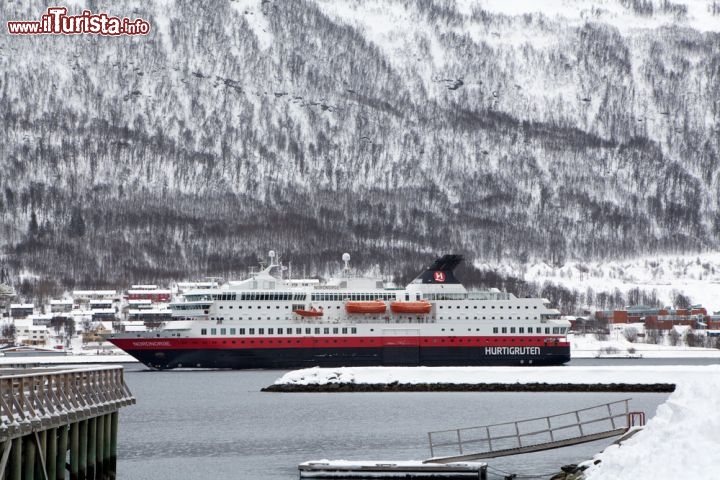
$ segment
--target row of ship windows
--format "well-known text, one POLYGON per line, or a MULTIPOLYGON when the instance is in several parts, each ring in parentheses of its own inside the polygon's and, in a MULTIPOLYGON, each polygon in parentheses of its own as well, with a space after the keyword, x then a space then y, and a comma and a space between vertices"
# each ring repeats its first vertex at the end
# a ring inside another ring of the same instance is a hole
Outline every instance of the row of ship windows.
POLYGON ((287 292, 271 293, 251 293, 246 293, 209 294, 193 295, 186 295, 185 298, 189 301, 206 301, 210 300, 229 301, 234 301, 238 300, 245 301, 304 301, 306 297, 306 293, 291 293, 287 292))
POLYGON ((396 300, 396 295, 393 293, 360 293, 356 294, 338 293, 323 293, 319 294, 311 294, 311 301, 363 301, 382 300, 387 301, 396 300))
MULTIPOLYGON (((496 307, 495 305, 492 305, 488 308, 493 309, 497 308, 496 307)), ((472 308, 476 309, 479 307, 475 304, 472 308)), ((459 309, 462 307, 458 305, 454 308, 459 309)), ((505 308, 501 305, 497 307, 500 309, 505 308)), ((482 305, 482 309, 486 309, 486 305, 482 305)), ((520 304, 515 308, 520 309, 522 309, 521 308, 520 304)), ((453 307, 448 305, 447 309, 452 309, 453 307)), ((512 306, 507 306, 508 310, 512 309, 512 306)), ((439 305, 439 308, 442 309, 444 305, 439 305)), ((469 305, 468 307, 466 304, 465 309, 469 309, 469 305)), ((526 304, 525 309, 529 309, 529 305, 528 307, 526 304)), ((533 306, 533 309, 537 309, 537 306, 533 306)))
MULTIPOLYGON (((246 328, 210 328, 210 335, 217 335, 219 329, 220 335, 227 335, 229 330, 229 335, 236 335, 234 334, 245 335, 246 333, 246 328)), ((331 332, 334 334, 357 334, 357 327, 341 327, 343 328, 333 327, 331 332)), ((276 333, 280 335, 286 334, 289 335, 293 334, 293 327, 284 328, 267 328, 267 334, 271 335, 276 333)), ((247 335, 253 335, 257 332, 258 335, 264 335, 266 328, 247 328, 247 335)), ((314 334, 321 334, 321 328, 305 328, 305 334, 314 334)), ((330 328, 325 326, 322 330, 322 334, 330 334, 330 328)), ((303 334, 303 328, 295 328, 295 334, 299 335, 303 334)), ((208 328, 201 328, 201 335, 208 335, 208 328)))
POLYGON ((502 292, 468 292, 466 293, 431 293, 425 294, 425 299, 430 300, 509 300, 510 297, 508 293, 502 292))
MULTIPOLYGON (((281 292, 272 293, 266 292, 247 292, 243 293, 191 294, 184 296, 189 301, 208 301, 212 300, 227 301, 245 300, 254 301, 280 301, 305 300, 307 294, 303 293, 281 292)), ((347 300, 354 301, 381 300, 389 301, 396 299, 396 293, 319 293, 310 295, 313 301, 343 301, 347 300)), ((508 300, 510 295, 506 293, 472 292, 473 293, 439 294, 426 294, 425 299, 432 300, 508 300)))
MULTIPOLYGON (((523 320, 522 316, 512 317, 514 316, 500 316, 496 318, 495 316, 488 317, 484 316, 473 316, 472 320, 523 320)), ((401 315, 397 317, 401 320, 417 320, 423 323, 436 320, 435 316, 430 317, 409 315, 405 316, 401 315)), ((228 320, 232 321, 237 320, 246 320, 250 321, 255 319, 255 317, 249 316, 244 316, 240 317, 210 317, 210 321, 219 321, 228 320)), ((469 316, 461 317, 463 316, 440 316, 436 319, 443 320, 471 320, 471 317, 469 316)), ((374 317, 366 317, 363 319, 378 320, 385 319, 387 324, 391 317, 374 317)), ((288 316, 282 317, 277 316, 274 320, 290 321, 292 318, 288 316)), ((256 320, 272 320, 272 316, 257 316, 256 320)), ((538 317, 533 317, 525 316, 524 320, 539 320, 538 317)))
MULTIPOLYGON (((209 328, 210 335, 218 335, 218 330, 220 335, 246 335, 255 335, 257 330, 257 335, 265 335, 266 329, 268 335, 278 334, 279 335, 293 335, 293 327, 282 328, 282 327, 277 328, 209 328)), ((297 326, 294 330, 295 335, 302 335, 304 329, 304 334, 309 335, 313 334, 317 335, 322 334, 357 334, 357 327, 318 327, 312 328, 308 327, 302 328, 297 326)), ((533 327, 493 327, 493 333, 514 334, 533 334, 533 327)), ((544 334, 564 334, 566 331, 566 327, 544 327, 544 334)), ((543 327, 535 327, 535 334, 543 334, 543 327)), ((208 335, 208 328, 201 328, 201 335, 208 335)), ((454 332, 454 327, 449 330, 454 332)), ((471 328, 466 329, 471 333, 471 328)), ((374 328, 369 330, 374 333, 374 328)), ((445 332, 445 327, 441 330, 445 332)))
MULTIPOLYGON (((255 308, 259 309, 262 309, 262 306, 259 305, 255 308)), ((233 309, 233 305, 229 305, 231 306, 228 306, 228 309, 233 309)), ((239 309, 243 309, 243 305, 239 305, 238 307, 239 309)), ((290 309, 290 306, 286 305, 284 309, 290 309)), ((251 305, 246 308, 251 309, 254 307, 251 305)), ((268 305, 266 308, 271 310, 271 306, 268 305)), ((222 305, 217 308, 222 309, 224 309, 222 305)), ((280 306, 276 306, 276 309, 280 309, 280 306)), ((300 307, 304 307, 304 304, 300 306, 300 307)))
MULTIPOLYGON (((493 327, 493 334, 501 333, 505 334, 508 333, 513 334, 515 333, 524 334, 526 329, 528 334, 533 334, 533 327, 501 327, 499 330, 499 327, 493 327)), ((566 327, 552 327, 552 334, 565 334, 566 330, 566 327)), ((543 332, 543 327, 535 327, 535 333, 539 334, 543 332)), ((544 334, 551 334, 551 327, 544 327, 544 334)))
MULTIPOLYGON (((444 343, 489 344, 511 345, 517 342, 526 345, 530 344, 529 341, 535 341, 536 344, 542 345, 538 339, 524 339, 496 337, 494 338, 483 337, 469 338, 454 338, 442 338, 422 339, 422 343, 444 343)), ((246 344, 246 340, 239 340, 203 341, 192 340, 187 343, 198 345, 229 344, 227 343, 236 344, 246 344)), ((289 345, 293 343, 300 344, 300 339, 291 340, 275 339, 277 340, 270 339, 266 340, 258 339, 257 344, 274 344, 281 345, 284 343, 289 345)), ((314 343, 327 345, 331 343, 336 344, 341 343, 348 344, 348 338, 336 339, 338 338, 314 338, 314 343)), ((359 343, 367 343, 373 345, 383 345, 383 338, 373 338, 365 339, 361 337, 359 343)), ((255 344, 256 340, 247 340, 248 344, 255 344)))
MULTIPOLYGON (((200 310, 209 308, 209 305, 184 305, 180 304, 173 307, 178 310, 200 310)), ((452 309, 452 306, 437 305, 439 309, 452 309)), ((293 309, 304 308, 304 305, 293 305, 293 309)), ((488 308, 494 310, 497 306, 492 305, 488 308)), ((229 305, 227 309, 233 309, 234 305, 229 305)), ((252 309, 253 305, 248 305, 246 309, 252 309)), ((290 306, 286 305, 285 304, 284 309, 290 309, 290 306)), ((224 305, 220 305, 218 309, 224 309, 224 305)), ((238 305, 238 309, 243 309, 243 305, 238 305)), ((262 309, 262 305, 258 305, 256 309, 262 309)), ((271 309, 271 305, 267 305, 265 309, 271 309)), ((328 305, 326 309, 331 309, 333 305, 328 305)), ((474 304, 473 309, 477 310, 478 306, 474 304)), ((486 305, 482 305, 481 308, 486 310, 486 305)), ((280 309, 280 305, 275 305, 276 309, 280 309)), ((457 309, 462 309, 459 305, 454 307, 457 309)), ((340 309, 340 305, 336 305, 336 309, 340 309)), ((499 306, 496 308, 502 309, 505 307, 499 306)), ((469 309, 469 306, 465 305, 465 309, 469 309)), ((508 311, 513 307, 508 306, 508 311)), ((529 309, 529 306, 525 306, 525 309, 529 309)), ((537 306, 533 306, 533 309, 537 309, 537 306)), ((517 310, 522 307, 517 306, 517 310)))
MULTIPOLYGON (((202 310, 207 309, 211 306, 208 304, 192 304, 188 305, 176 304, 173 308, 180 310, 202 310)), ((452 310, 452 306, 437 305, 439 309, 447 308, 452 310)), ((298 305, 293 305, 293 309, 304 308, 304 304, 300 304, 298 305)), ((488 308, 494 310, 497 306, 492 305, 488 308)), ((234 305, 229 305, 227 309, 233 309, 234 305)), ((246 309, 252 309, 253 305, 248 305, 246 309)), ((284 309, 290 309, 290 306, 286 305, 285 304, 284 309)), ((224 309, 224 305, 220 305, 218 309, 224 309)), ((243 305, 238 305, 238 309, 243 309, 243 305)), ((256 309, 262 309, 262 305, 258 305, 256 309)), ((271 305, 267 305, 265 309, 271 309, 271 305)), ((333 305, 328 305, 326 309, 331 309, 333 305)), ((473 309, 477 310, 478 306, 474 304, 473 309)), ((276 309, 280 309, 280 305, 275 305, 276 309)), ((457 309, 462 309, 459 305, 454 307, 457 309)), ((481 308, 486 309, 487 305, 482 305, 481 308)), ((340 305, 336 305, 336 309, 340 309, 340 305)), ((496 308, 502 309, 505 307, 499 306, 496 308)), ((465 305, 465 309, 469 309, 469 306, 465 305)), ((508 305, 508 310, 512 309, 512 307, 508 305)), ((529 309, 529 306, 525 306, 525 309, 529 309)), ((533 306, 533 309, 537 309, 537 306, 533 306)), ((518 306, 515 308, 519 309, 522 307, 518 306)))

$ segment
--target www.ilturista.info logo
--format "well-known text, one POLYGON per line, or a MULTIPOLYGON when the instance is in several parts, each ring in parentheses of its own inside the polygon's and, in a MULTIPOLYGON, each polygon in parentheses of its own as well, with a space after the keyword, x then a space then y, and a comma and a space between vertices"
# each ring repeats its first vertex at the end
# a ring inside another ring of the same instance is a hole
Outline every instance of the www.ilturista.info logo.
POLYGON ((46 14, 41 15, 41 21, 7 21, 9 34, 96 34, 113 36, 124 35, 147 35, 150 30, 150 24, 140 18, 133 20, 111 16, 104 13, 94 14, 89 10, 85 10, 79 15, 67 15, 67 7, 49 7, 46 14))

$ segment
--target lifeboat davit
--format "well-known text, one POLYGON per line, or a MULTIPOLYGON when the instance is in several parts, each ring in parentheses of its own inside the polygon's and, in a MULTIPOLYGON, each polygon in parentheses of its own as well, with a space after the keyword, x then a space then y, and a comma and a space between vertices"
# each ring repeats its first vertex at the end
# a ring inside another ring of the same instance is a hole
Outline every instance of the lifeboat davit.
POLYGON ((428 301, 395 301, 390 304, 391 312, 396 313, 403 314, 401 313, 412 314, 426 314, 430 313, 432 306, 428 301))
POLYGON ((378 314, 385 313, 387 308, 386 304, 383 301, 377 300, 373 301, 350 301, 346 302, 346 310, 348 313, 363 314, 378 314))
POLYGON ((300 309, 293 310, 293 313, 297 314, 303 317, 318 317, 322 316, 324 312, 323 311, 322 309, 315 309, 313 306, 310 310, 300 309))

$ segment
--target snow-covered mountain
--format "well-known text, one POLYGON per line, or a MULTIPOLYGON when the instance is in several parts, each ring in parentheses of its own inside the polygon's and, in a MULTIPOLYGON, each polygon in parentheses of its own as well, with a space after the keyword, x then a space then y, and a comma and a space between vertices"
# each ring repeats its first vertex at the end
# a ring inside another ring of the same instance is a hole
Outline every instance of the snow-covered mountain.
MULTIPOLYGON (((480 261, 511 259, 561 265, 570 260, 595 260, 667 252, 694 252, 718 248, 720 225, 720 4, 717 0, 486 1, 278 1, 124 2, 73 2, 66 5, 72 15, 84 10, 146 20, 152 25, 148 36, 52 35, 0 35, 0 228, 4 268, 13 275, 28 272, 64 285, 109 283, 210 274, 231 275, 253 263, 256 255, 272 247, 314 272, 347 250, 360 267, 416 268, 437 252, 458 251, 480 261)), ((39 20, 45 5, 3 1, 0 18, 11 20, 39 20)))

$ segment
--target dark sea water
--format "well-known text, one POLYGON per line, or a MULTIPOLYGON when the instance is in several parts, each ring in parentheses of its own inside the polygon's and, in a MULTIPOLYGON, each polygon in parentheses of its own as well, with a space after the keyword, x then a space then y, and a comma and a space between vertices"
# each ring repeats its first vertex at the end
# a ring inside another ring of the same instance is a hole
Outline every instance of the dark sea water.
MULTIPOLYGON (((630 410, 644 410, 650 418, 669 394, 643 393, 487 393, 479 392, 345 393, 262 393, 260 388, 272 384, 284 371, 149 371, 138 365, 127 365, 126 380, 138 404, 121 409, 118 455, 118 478, 123 480, 238 479, 261 480, 285 480, 298 478, 297 463, 309 460, 324 459, 389 460, 416 460, 430 457, 426 432, 504 422, 559 413, 631 397, 630 410)), ((490 473, 508 472, 547 479, 563 465, 589 459, 611 441, 600 441, 552 451, 488 460, 490 473)), ((658 360, 603 360, 604 364, 659 364, 658 360)), ((598 365, 598 359, 573 361, 571 365, 598 365)), ((711 363, 705 360, 674 361, 670 363, 711 363)))

